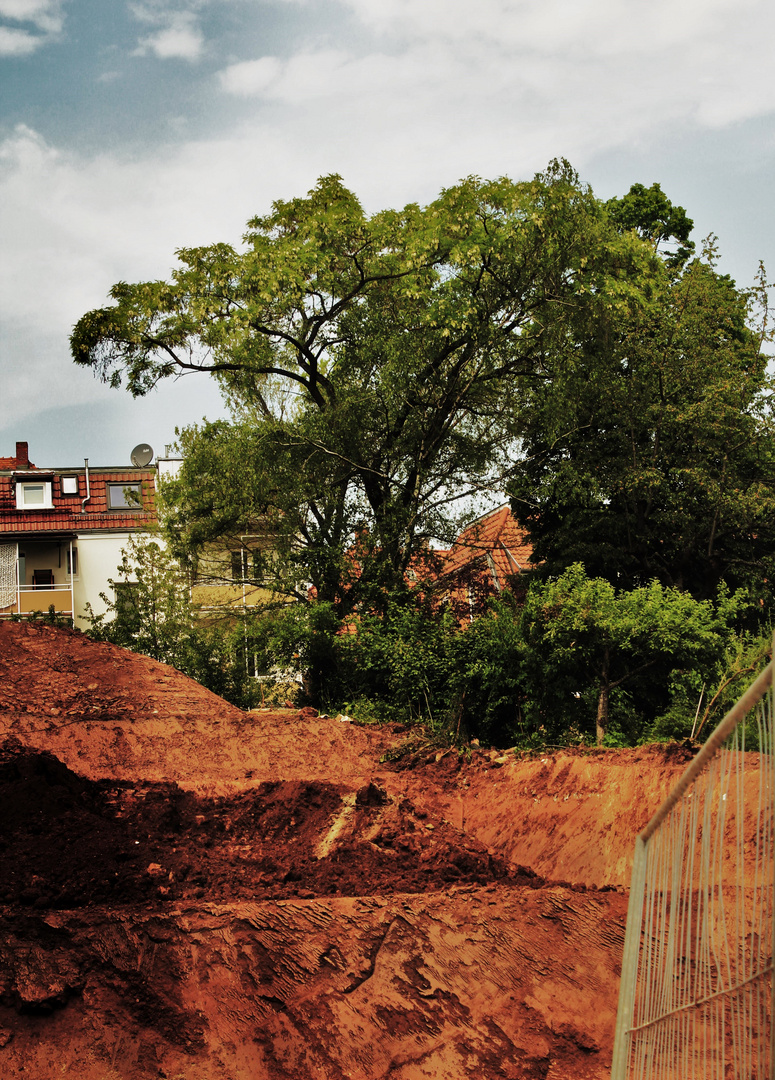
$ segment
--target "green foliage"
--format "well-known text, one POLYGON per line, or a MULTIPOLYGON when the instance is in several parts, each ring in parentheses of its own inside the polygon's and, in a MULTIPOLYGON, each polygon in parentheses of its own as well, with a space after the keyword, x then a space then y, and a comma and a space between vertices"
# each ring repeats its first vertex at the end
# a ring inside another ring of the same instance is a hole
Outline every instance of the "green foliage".
POLYGON ((721 580, 733 589, 746 586, 769 603, 775 545, 775 431, 770 405, 771 386, 761 348, 765 334, 751 330, 749 297, 713 269, 711 261, 692 261, 681 274, 661 283, 650 303, 627 318, 601 321, 584 347, 549 382, 532 386, 523 407, 525 460, 510 484, 513 512, 529 533, 543 575, 557 575, 574 562, 582 562, 592 576, 605 578, 619 588, 639 587, 653 578, 705 600, 713 597, 721 580))
POLYGON ((491 601, 487 612, 474 620, 464 633, 459 633, 453 643, 454 664, 450 673, 450 685, 454 722, 460 721, 460 734, 475 737, 485 744, 508 746, 534 741, 525 723, 525 715, 527 688, 526 677, 527 652, 521 631, 519 611, 511 598, 507 597, 491 601))
POLYGON ((459 529, 461 501, 473 492, 497 490, 515 461, 521 430, 519 389, 523 382, 550 376, 605 313, 608 319, 646 303, 652 277, 665 272, 650 243, 616 225, 566 162, 553 162, 545 173, 527 181, 465 179, 424 208, 413 204, 368 216, 337 176, 323 177, 307 197, 275 202, 271 213, 251 220, 241 250, 222 244, 178 251, 178 266, 169 282, 121 283, 111 290, 112 306, 83 315, 71 337, 73 357, 107 381, 142 396, 163 378, 190 370, 215 376, 234 412, 235 425, 206 425, 182 435, 186 461, 178 487, 170 489, 170 537, 176 552, 190 556, 219 528, 231 529, 259 514, 268 517, 287 563, 277 586, 294 593, 299 581, 314 583, 319 599, 336 605, 340 618, 358 609, 385 612, 414 556, 434 538, 448 542, 459 529), (357 575, 347 557, 354 545, 358 548, 357 575))
POLYGON ((194 568, 214 545, 240 551, 245 533, 256 539, 245 581, 266 589, 269 607, 219 629, 195 620, 177 571, 159 547, 142 552, 135 587, 127 589, 136 563, 123 565, 109 621, 93 619, 92 633, 104 633, 227 688, 232 700, 248 695, 236 656, 251 658, 261 671, 304 677, 308 700, 329 709, 348 701, 380 716, 424 721, 456 738, 536 746, 593 740, 612 745, 685 732, 704 690, 709 718, 747 666, 732 650, 734 624, 756 634, 770 607, 775 547, 775 445, 764 343, 768 340, 766 279, 746 293, 716 271, 714 241, 692 262, 691 220, 652 183, 602 205, 564 161, 528 181, 465 179, 428 204, 368 215, 338 176, 324 177, 306 197, 282 201, 249 222, 243 244, 182 249, 170 281, 119 283, 111 291, 111 305, 82 316, 71 335, 72 358, 108 382, 142 396, 165 378, 192 371, 213 375, 233 412, 231 422, 204 423, 180 433, 183 471, 161 491, 166 543, 174 559, 194 568), (409 589, 408 572, 458 533, 470 497, 503 489, 507 481, 515 516, 528 531, 539 566, 522 612, 502 600, 463 632, 449 612, 434 607, 426 588, 409 589))
POLYGON ((631 230, 652 243, 657 251, 661 243, 675 243, 676 247, 665 259, 671 268, 680 268, 694 251, 695 245, 689 238, 693 228, 693 221, 689 219, 684 208, 672 204, 663 193, 659 184, 654 182, 648 190, 643 184, 634 184, 625 197, 612 199, 605 203, 609 216, 622 230, 631 230))
POLYGON ((574 564, 558 578, 535 584, 529 591, 522 618, 523 636, 530 653, 530 708, 534 726, 559 722, 564 728, 586 716, 587 730, 594 716, 597 743, 604 744, 612 714, 623 737, 636 742, 653 716, 667 708, 670 691, 678 686, 676 673, 686 671, 713 673, 723 656, 731 626, 743 602, 742 596, 731 597, 722 587, 716 603, 694 600, 688 593, 662 586, 657 580, 633 590, 617 590, 605 579, 588 577, 582 565, 574 564), (625 686, 638 706, 637 714, 621 707, 622 700, 611 695, 625 686), (590 710, 592 691, 596 698, 596 710, 590 710))
POLYGON ((712 729, 766 664, 772 655, 773 636, 771 625, 756 632, 745 631, 736 635, 728 640, 724 658, 717 671, 715 680, 708 683, 706 696, 698 713, 694 733, 696 738, 706 738, 712 729))
MULTIPOLYGON (((523 609, 507 596, 491 602, 488 611, 463 630, 446 609, 435 611, 419 601, 393 606, 384 617, 364 616, 350 622, 343 634, 329 605, 317 616, 318 648, 325 661, 320 667, 319 705, 373 718, 422 722, 462 744, 475 737, 485 744, 529 748, 598 742, 605 746, 633 745, 648 738, 689 737, 702 685, 712 687, 722 678, 735 637, 734 625, 747 604, 741 595, 732 597, 722 588, 715 602, 697 601, 686 593, 653 582, 632 591, 616 590, 606 580, 589 578, 581 566, 573 566, 556 580, 533 582, 523 609)), ((304 668, 309 662, 310 617, 316 605, 297 606, 273 618, 296 628, 285 646, 286 657, 292 648, 304 668)))
POLYGON ((449 699, 449 684, 453 661, 452 645, 457 633, 452 615, 446 610, 434 613, 421 604, 392 605, 385 617, 367 616, 359 618, 352 628, 354 632, 342 635, 336 642, 342 691, 346 698, 378 700, 391 705, 392 718, 408 721, 424 719, 436 730, 444 726, 449 699))
POLYGON ((19 614, 13 614, 9 617, 11 622, 41 622, 46 625, 65 628, 72 628, 73 621, 71 616, 56 612, 55 604, 50 604, 48 608, 44 613, 42 610, 35 610, 23 615, 19 614))

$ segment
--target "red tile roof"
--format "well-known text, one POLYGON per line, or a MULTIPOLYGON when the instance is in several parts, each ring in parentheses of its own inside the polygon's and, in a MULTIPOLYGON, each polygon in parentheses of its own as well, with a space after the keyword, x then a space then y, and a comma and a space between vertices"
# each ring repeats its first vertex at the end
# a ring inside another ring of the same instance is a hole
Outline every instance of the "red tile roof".
POLYGON ((520 594, 521 590, 516 579, 524 571, 530 569, 531 546, 512 516, 508 505, 504 505, 474 522, 458 536, 451 549, 443 554, 438 583, 444 589, 445 597, 463 624, 484 610, 488 599, 506 589, 520 594))
POLYGON ((497 576, 496 589, 500 589, 506 582, 507 578, 530 568, 532 548, 524 532, 512 517, 509 505, 505 505, 474 522, 456 539, 451 550, 445 554, 441 576, 453 575, 470 568, 473 563, 479 561, 489 565, 490 573, 497 576))
MULTIPOLYGON (((82 469, 36 470, 38 476, 52 477, 52 493, 53 509, 17 510, 16 504, 15 476, 7 472, 0 476, 0 536, 25 535, 40 533, 80 532, 118 530, 123 531, 143 528, 155 523, 155 472, 151 470, 125 469, 107 470, 89 470, 90 499, 81 508, 86 495, 86 471, 82 469), (142 484, 142 510, 110 509, 108 505, 108 483, 132 484, 138 482, 142 484), (62 475, 77 477, 78 493, 73 495, 62 495, 61 480, 62 475)), ((21 470, 16 470, 16 476, 20 476, 21 470)))

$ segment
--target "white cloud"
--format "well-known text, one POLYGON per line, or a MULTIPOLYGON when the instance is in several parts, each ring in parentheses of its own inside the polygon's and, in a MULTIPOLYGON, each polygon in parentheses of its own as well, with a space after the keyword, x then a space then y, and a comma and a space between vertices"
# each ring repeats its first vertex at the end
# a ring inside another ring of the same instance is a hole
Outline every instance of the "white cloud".
POLYGON ((159 26, 153 33, 140 39, 134 55, 144 55, 153 54, 159 59, 183 59, 196 62, 202 56, 204 48, 204 37, 194 11, 161 11, 141 6, 132 6, 133 14, 141 21, 159 26))
POLYGON ((0 0, 0 16, 18 22, 30 22, 43 31, 50 34, 58 33, 62 28, 63 20, 61 10, 60 0, 0 0))
POLYGON ((476 39, 494 42, 505 48, 551 50, 583 47, 591 55, 604 54, 617 48, 650 53, 678 43, 690 45, 699 38, 708 37, 753 16, 759 24, 772 21, 770 0, 592 0, 479 0, 475 5, 466 0, 341 0, 364 24, 376 32, 406 41, 433 39, 466 42, 476 39))
POLYGON ((24 30, 0 27, 0 56, 22 56, 31 54, 45 42, 44 38, 38 35, 34 35, 24 30))
POLYGON ((216 143, 195 143, 159 157, 150 149, 147 159, 130 161, 109 154, 86 158, 54 148, 30 128, 20 126, 0 144, 0 228, 5 256, 0 261, 0 366, 4 391, 0 396, 0 428, 49 408, 97 399, 102 392, 89 372, 75 370, 69 357, 68 337, 74 323, 86 311, 108 303, 107 292, 114 281, 166 277, 175 262, 174 252, 178 246, 240 238, 249 214, 265 209, 273 197, 286 194, 292 181, 279 170, 279 187, 250 184, 249 177, 260 174, 264 153, 280 155, 269 139, 251 148, 239 140, 216 143))
POLYGON ((566 129, 597 133, 602 145, 630 140, 678 121, 716 127, 768 114, 775 98, 775 70, 771 62, 770 43, 775 35, 775 7, 767 0, 588 0, 481 0, 475 5, 467 0, 343 0, 369 29, 386 37, 385 49, 365 55, 343 49, 307 50, 283 60, 271 55, 235 64, 220 72, 220 87, 229 94, 313 108, 323 100, 356 116, 370 104, 388 117, 401 101, 421 116, 458 129, 468 121, 487 128, 521 128, 521 117, 535 125, 551 121, 557 134, 566 129))
MULTIPOLYGON (((224 67, 218 77, 223 108, 222 137, 149 147, 131 158, 114 153, 80 157, 47 143, 29 128, 18 128, 0 147, 0 199, 4 252, 0 268, 0 323, 6 327, 6 356, 24 356, 24 378, 4 378, 0 406, 0 427, 22 411, 60 402, 64 393, 83 400, 84 389, 62 389, 52 371, 70 371, 66 336, 81 313, 103 304, 114 281, 168 276, 176 247, 238 239, 249 216, 266 211, 273 199, 302 194, 325 172, 339 172, 370 210, 433 198, 440 188, 467 174, 528 176, 562 154, 584 173, 585 161, 676 132, 719 129, 772 110, 775 97, 769 50, 775 11, 755 0, 675 0, 523 0, 345 0, 369 30, 384 36, 365 54, 343 36, 335 49, 310 46, 289 56, 263 55, 224 67)), ((133 9, 147 35, 141 47, 153 56, 197 59, 205 48, 192 2, 186 12, 149 4, 133 9)), ((634 176, 648 183, 660 176, 634 176)))
POLYGON ((0 56, 12 57, 30 55, 57 37, 62 30, 63 20, 59 0, 0 0, 0 17, 11 21, 31 24, 32 29, 6 26, 0 26, 0 56))
POLYGON ((271 56, 265 56, 258 59, 234 64, 223 70, 219 76, 221 86, 226 92, 239 96, 255 96, 266 92, 279 78, 283 72, 284 66, 278 58, 271 56))

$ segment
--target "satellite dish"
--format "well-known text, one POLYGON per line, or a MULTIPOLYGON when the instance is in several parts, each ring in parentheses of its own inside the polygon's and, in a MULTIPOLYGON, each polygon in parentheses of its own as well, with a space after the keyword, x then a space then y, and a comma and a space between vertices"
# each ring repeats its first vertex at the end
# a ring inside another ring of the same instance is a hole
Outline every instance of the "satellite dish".
POLYGON ((139 444, 131 451, 131 460, 133 465, 137 467, 145 467, 152 461, 154 453, 153 448, 148 444, 139 444))

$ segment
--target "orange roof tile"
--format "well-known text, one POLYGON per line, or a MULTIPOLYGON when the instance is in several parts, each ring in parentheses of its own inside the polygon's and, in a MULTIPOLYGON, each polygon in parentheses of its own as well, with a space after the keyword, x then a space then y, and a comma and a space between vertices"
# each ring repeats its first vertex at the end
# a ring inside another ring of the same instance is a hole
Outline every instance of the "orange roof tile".
POLYGON ((118 530, 123 531, 148 527, 155 522, 155 472, 151 470, 89 470, 89 501, 82 503, 86 498, 86 477, 84 469, 46 470, 46 475, 52 476, 52 493, 53 509, 20 510, 16 508, 15 478, 10 475, 0 476, 0 536, 29 535, 36 533, 79 532, 118 530), (139 510, 111 509, 108 505, 108 484, 131 484, 141 482, 143 505, 139 510), (78 494, 63 495, 61 488, 61 475, 76 476, 78 483, 78 494))
POLYGON ((497 589, 503 586, 507 577, 530 568, 532 548, 524 532, 515 521, 508 505, 504 505, 477 520, 465 529, 455 541, 451 550, 444 560, 442 576, 453 575, 470 567, 472 563, 481 560, 491 563, 490 571, 498 575, 497 589))

